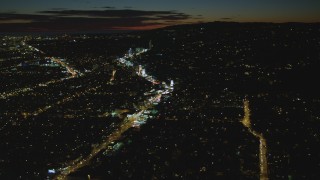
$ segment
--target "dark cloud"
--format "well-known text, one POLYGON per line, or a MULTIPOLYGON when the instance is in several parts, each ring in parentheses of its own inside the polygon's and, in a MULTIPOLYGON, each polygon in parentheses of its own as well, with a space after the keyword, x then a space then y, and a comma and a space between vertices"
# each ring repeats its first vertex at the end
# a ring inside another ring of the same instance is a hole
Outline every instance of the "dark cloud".
POLYGON ((222 18, 219 19, 223 20, 232 20, 234 18, 229 17, 226 17, 222 18))
POLYGON ((66 10, 66 8, 51 8, 51 10, 56 10, 54 11, 59 10, 66 10))
POLYGON ((130 29, 130 27, 138 27, 136 26, 142 27, 146 26, 163 25, 160 23, 151 22, 149 23, 144 23, 139 19, 130 20, 126 19, 111 19, 107 21, 100 19, 95 19, 94 21, 86 19, 80 18, 59 18, 52 22, 36 22, 21 24, 23 23, 7 24, 0 24, 1 32, 25 32, 39 30, 56 32, 59 31, 105 31, 114 29, 114 27, 123 27, 123 29, 130 29))
POLYGON ((187 20, 196 19, 187 14, 174 11, 146 11, 125 9, 119 10, 112 9, 102 10, 77 10, 55 9, 50 9, 52 10, 38 12, 33 14, 0 13, 0 31, 3 32, 32 31, 96 31, 118 29, 138 29, 158 27, 169 25, 178 24, 187 20))
POLYGON ((121 17, 119 18, 128 17, 147 17, 154 16, 152 17, 163 16, 179 16, 186 15, 183 13, 179 13, 172 11, 147 11, 135 10, 127 9, 123 9, 121 10, 71 10, 67 10, 55 11, 51 10, 47 11, 40 11, 37 13, 44 14, 48 14, 58 16, 78 16, 99 17, 107 17, 105 18, 114 17, 121 17))
POLYGON ((115 7, 111 6, 105 6, 103 7, 95 7, 93 8, 104 9, 115 9, 115 7))
POLYGON ((101 8, 108 9, 114 9, 115 7, 110 6, 106 6, 101 8))
POLYGON ((0 19, 8 21, 15 20, 25 20, 38 21, 36 22, 43 21, 47 21, 53 18, 55 18, 50 16, 45 15, 33 14, 24 14, 8 13, 0 13, 0 19))
POLYGON ((175 15, 160 15, 156 17, 157 19, 164 20, 185 20, 191 18, 189 15, 183 14, 177 14, 175 15))

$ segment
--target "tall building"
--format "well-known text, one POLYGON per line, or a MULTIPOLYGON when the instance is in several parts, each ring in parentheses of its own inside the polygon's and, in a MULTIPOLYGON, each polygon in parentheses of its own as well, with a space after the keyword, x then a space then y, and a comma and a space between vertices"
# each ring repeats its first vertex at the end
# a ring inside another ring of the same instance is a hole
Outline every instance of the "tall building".
POLYGON ((142 69, 141 74, 141 76, 145 77, 146 75, 145 69, 142 69))
POLYGON ((138 74, 140 76, 142 72, 141 73, 142 69, 142 65, 139 65, 138 74))
POLYGON ((149 43, 149 49, 152 49, 153 47, 152 40, 150 40, 149 43))
POLYGON ((131 47, 128 51, 128 55, 131 56, 133 55, 133 51, 131 47))

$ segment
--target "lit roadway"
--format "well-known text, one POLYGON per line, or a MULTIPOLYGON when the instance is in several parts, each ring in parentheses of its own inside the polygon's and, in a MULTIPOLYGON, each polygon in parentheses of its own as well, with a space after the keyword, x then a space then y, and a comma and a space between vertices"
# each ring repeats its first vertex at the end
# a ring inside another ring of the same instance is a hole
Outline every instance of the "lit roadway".
POLYGON ((246 98, 246 100, 244 100, 244 116, 242 120, 242 124, 246 127, 248 128, 249 132, 259 139, 260 144, 259 145, 259 157, 260 175, 260 180, 268 180, 268 173, 267 154, 267 147, 266 140, 261 133, 259 133, 253 130, 251 124, 249 102, 246 98))
POLYGON ((73 100, 90 92, 96 91, 99 87, 98 85, 97 87, 95 87, 89 88, 81 92, 81 91, 65 97, 62 99, 50 105, 45 106, 40 108, 37 110, 33 112, 25 113, 23 114, 24 118, 27 118, 32 115, 33 116, 38 116, 38 115, 43 113, 52 108, 57 106, 58 105, 62 105, 73 100))
MULTIPOLYGON (((161 90, 157 93, 152 96, 147 96, 146 100, 143 105, 136 109, 136 113, 135 113, 131 115, 127 115, 117 129, 116 129, 104 140, 99 145, 92 149, 90 154, 86 157, 82 158, 78 158, 73 161, 69 162, 65 167, 58 169, 58 173, 54 179, 66 179, 68 175, 80 169, 80 168, 90 164, 91 160, 99 153, 107 149, 108 145, 121 138, 122 134, 132 127, 134 127, 134 123, 140 119, 143 115, 144 111, 153 107, 155 102, 159 102, 160 101, 163 94, 167 94, 168 91, 172 92, 173 88, 173 87, 166 86, 165 90, 161 90)), ((147 80, 151 82, 155 81, 155 79, 150 76, 146 75, 144 78, 147 80)), ((122 114, 118 111, 118 115, 122 114)), ((141 76, 138 72, 137 75, 141 76)), ((146 53, 146 50, 142 51, 146 53)), ((114 70, 113 77, 115 72, 114 70)))
MULTIPOLYGON (((51 80, 44 83, 40 83, 33 86, 34 87, 29 87, 19 88, 9 91, 1 93, 0 94, 0 99, 6 99, 10 97, 18 96, 18 95, 33 91, 36 88, 43 86, 48 86, 48 85, 57 83, 73 78, 78 77, 76 71, 71 67, 60 59, 52 57, 51 59, 56 63, 59 64, 67 70, 70 75, 69 77, 61 79, 51 80)), ((36 111, 32 112, 21 112, 25 119, 32 115, 36 116, 44 112, 45 112, 56 105, 58 105, 67 102, 71 100, 75 97, 80 96, 80 92, 75 94, 76 95, 68 96, 62 99, 54 104, 39 108, 36 111)), ((91 91, 96 89, 94 88, 89 88, 91 89, 88 89, 83 93, 91 91)), ((8 123, 7 121, 4 126, 0 128, 0 132, 8 123)), ((32 50, 36 49, 35 47, 30 46, 28 47, 32 50)), ((43 54, 45 54, 44 52, 37 49, 37 50, 43 54)))
POLYGON ((73 161, 69 162, 67 166, 63 168, 59 169, 62 171, 53 179, 66 179, 67 176, 72 173, 85 166, 90 164, 91 160, 99 153, 107 149, 108 146, 115 141, 116 141, 121 138, 122 134, 132 127, 133 127, 135 121, 138 121, 143 114, 146 109, 149 109, 153 107, 152 103, 158 101, 159 98, 161 98, 161 94, 156 94, 156 95, 148 99, 147 103, 145 103, 141 108, 140 106, 140 111, 137 112, 132 115, 126 117, 122 122, 117 129, 116 129, 102 142, 96 147, 92 149, 90 154, 86 157, 81 159, 82 158, 78 158, 73 161))
MULTIPOLYGON (((45 106, 45 107, 40 108, 37 110, 31 113, 27 113, 23 116, 26 118, 30 115, 36 116, 44 112, 45 112, 56 105, 61 105, 72 100, 76 97, 78 97, 85 93, 92 92, 90 91, 96 90, 97 87, 95 87, 93 88, 87 89, 83 92, 78 92, 72 95, 64 97, 64 98, 58 101, 54 104, 45 106)), ((51 58, 53 61, 59 64, 63 67, 67 69, 67 70, 71 75, 68 79, 77 77, 77 75, 76 71, 65 63, 63 62, 59 59, 55 58, 51 58)), ((45 84, 52 82, 50 81, 45 84)), ((62 81, 64 80, 59 80, 62 81)))
MULTIPOLYGON (((90 91, 96 90, 97 86, 93 88, 87 89, 83 92, 78 92, 72 95, 68 96, 67 96, 53 104, 42 107, 37 110, 33 112, 25 113, 23 113, 24 118, 28 118, 30 115, 37 116, 42 113, 45 112, 51 108, 55 107, 55 105, 61 105, 72 100, 76 97, 78 97, 85 93, 92 92, 90 91)), ((41 86, 45 86, 49 84, 60 82, 64 80, 77 77, 77 73, 76 72, 73 68, 69 66, 65 63, 60 60, 60 59, 51 57, 53 58, 50 58, 56 63, 67 69, 67 70, 71 75, 71 76, 65 79, 61 80, 55 80, 49 81, 44 84, 39 84, 35 87, 41 86)), ((30 88, 29 88, 29 90, 34 90, 30 88)))
POLYGON ((126 119, 120 124, 119 128, 115 129, 108 137, 107 139, 98 146, 92 149, 91 153, 86 158, 80 159, 79 158, 69 163, 67 167, 63 168, 63 169, 59 175, 54 178, 55 179, 66 179, 67 175, 68 175, 73 172, 74 172, 84 166, 89 164, 92 159, 100 152, 104 150, 108 147, 108 145, 115 141, 119 139, 123 133, 132 127, 133 123, 137 118, 139 116, 143 113, 142 112, 141 110, 140 112, 136 113, 131 117, 126 119))
MULTIPOLYGON (((63 79, 54 80, 46 81, 48 82, 38 84, 32 87, 29 87, 19 88, 9 91, 1 93, 0 94, 0 99, 4 99, 15 96, 20 95, 20 94, 29 92, 38 87, 43 86, 48 86, 48 85, 56 83, 61 82, 68 79, 77 77, 77 73, 76 70, 71 67, 60 59, 59 58, 51 57, 52 61, 67 69, 66 70, 72 75, 68 77, 63 79)), ((41 50, 40 52, 44 54, 41 50)))
POLYGON ((69 66, 64 62, 60 61, 62 60, 57 58, 52 57, 51 59, 56 63, 61 65, 61 66, 66 68, 68 72, 72 75, 73 78, 77 76, 77 74, 75 70, 69 66))

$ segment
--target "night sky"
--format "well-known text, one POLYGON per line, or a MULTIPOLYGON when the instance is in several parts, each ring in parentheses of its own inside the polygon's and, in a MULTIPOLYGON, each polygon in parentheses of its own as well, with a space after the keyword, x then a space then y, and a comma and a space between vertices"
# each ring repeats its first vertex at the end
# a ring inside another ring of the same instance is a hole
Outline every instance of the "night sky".
POLYGON ((1 0, 0 11, 0 32, 46 32, 81 31, 98 31, 121 30, 139 30, 152 29, 176 24, 221 21, 252 22, 320 22, 320 0, 1 0))

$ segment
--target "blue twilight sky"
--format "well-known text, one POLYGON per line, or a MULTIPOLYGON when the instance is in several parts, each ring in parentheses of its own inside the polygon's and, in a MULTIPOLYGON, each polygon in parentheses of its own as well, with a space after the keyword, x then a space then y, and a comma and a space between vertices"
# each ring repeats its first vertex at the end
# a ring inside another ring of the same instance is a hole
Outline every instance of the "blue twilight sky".
POLYGON ((101 30, 116 29, 149 29, 177 24, 216 21, 263 22, 320 22, 320 0, 1 0, 0 13, 0 31, 59 31, 68 30, 72 31, 81 30, 91 30, 83 27, 90 24, 94 27, 101 30))

